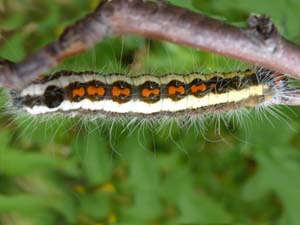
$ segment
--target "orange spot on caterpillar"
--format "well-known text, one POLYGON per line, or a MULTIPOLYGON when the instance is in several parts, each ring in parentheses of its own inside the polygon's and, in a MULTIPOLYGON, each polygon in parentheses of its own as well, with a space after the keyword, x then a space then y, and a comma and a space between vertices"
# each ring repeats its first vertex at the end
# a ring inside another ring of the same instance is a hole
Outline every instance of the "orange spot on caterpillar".
POLYGON ((193 92, 194 94, 200 92, 198 91, 202 92, 206 91, 207 88, 205 84, 195 85, 197 84, 193 85, 192 84, 191 90, 192 94, 193 92))
POLYGON ((72 92, 72 97, 78 97, 76 96, 80 97, 83 97, 85 94, 85 89, 82 87, 81 87, 77 89, 73 89, 72 92))
POLYGON ((99 87, 89 86, 87 89, 88 96, 89 95, 95 95, 104 96, 105 92, 105 89, 103 87, 99 87))
POLYGON ((151 90, 147 88, 146 88, 142 90, 141 95, 146 98, 147 98, 151 95, 159 95, 160 93, 160 89, 155 89, 151 90))
POLYGON ((119 95, 130 96, 131 92, 132 91, 128 88, 126 88, 122 89, 116 86, 113 86, 112 90, 111 94, 112 92, 112 96, 117 97, 121 96, 119 95))
POLYGON ((173 86, 169 86, 168 89, 168 94, 171 95, 179 94, 183 95, 185 92, 185 90, 184 86, 179 86, 177 87, 173 86))

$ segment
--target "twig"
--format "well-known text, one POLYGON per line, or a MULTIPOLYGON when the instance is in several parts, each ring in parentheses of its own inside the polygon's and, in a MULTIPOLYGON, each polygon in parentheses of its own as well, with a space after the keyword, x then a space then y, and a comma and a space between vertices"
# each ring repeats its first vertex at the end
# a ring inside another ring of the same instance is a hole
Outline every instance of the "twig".
POLYGON ((248 19, 248 28, 239 28, 188 10, 160 1, 158 3, 148 2, 141 0, 106 0, 100 4, 96 10, 81 20, 67 28, 58 40, 53 43, 48 45, 19 63, 15 64, 11 63, 5 63, 0 73, 0 84, 7 87, 19 89, 30 83, 38 76, 68 57, 78 54, 93 46, 98 42, 109 36, 118 35, 134 34, 154 39, 164 40, 175 43, 213 52, 255 64, 283 73, 287 73, 296 78, 300 78, 300 47, 284 39, 278 32, 276 28, 270 20, 266 16, 253 15, 248 19))

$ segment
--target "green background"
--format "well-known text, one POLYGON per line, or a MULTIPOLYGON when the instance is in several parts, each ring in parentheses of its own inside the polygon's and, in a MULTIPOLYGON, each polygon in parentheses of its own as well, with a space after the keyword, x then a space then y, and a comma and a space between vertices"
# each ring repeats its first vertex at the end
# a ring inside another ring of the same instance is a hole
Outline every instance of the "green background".
MULTIPOLYGON (((138 124, 128 125, 128 121, 107 121, 103 120, 87 121, 83 118, 31 118, 25 115, 7 113, 5 91, 2 90, 0 127, 0 225, 34 225, 71 224, 94 225, 115 224, 119 225, 200 224, 267 224, 296 225, 300 223, 300 171, 299 108, 280 107, 271 112, 263 111, 258 114, 254 111, 242 112, 234 119, 223 116, 220 124, 217 119, 200 120, 188 127, 174 123, 164 124, 138 124)), ((164 42, 152 41, 137 37, 117 37, 106 40, 84 54, 66 61, 55 69, 92 70, 104 72, 123 72, 133 74, 151 72, 158 75, 168 72, 184 73, 191 71, 207 72, 237 70, 248 66, 244 63, 164 42)), ((97 0, 0 0, 0 56, 17 61, 57 38, 64 28, 97 6, 97 0)), ((249 14, 255 12, 269 15, 286 38, 296 42, 300 40, 299 18, 300 4, 299 0, 193 0, 171 0, 176 4, 243 27, 249 14)))

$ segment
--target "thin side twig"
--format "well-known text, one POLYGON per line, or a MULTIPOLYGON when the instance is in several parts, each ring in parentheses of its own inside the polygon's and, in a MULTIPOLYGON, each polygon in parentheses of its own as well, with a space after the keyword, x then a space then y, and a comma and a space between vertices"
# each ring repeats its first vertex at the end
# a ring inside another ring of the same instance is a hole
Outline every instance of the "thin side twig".
POLYGON ((155 39, 164 40, 175 43, 213 52, 255 64, 282 73, 287 73, 296 78, 300 78, 300 46, 294 44, 286 40, 280 35, 272 22, 265 16, 254 15, 249 18, 247 28, 236 27, 215 19, 167 3, 161 0, 157 3, 140 0, 104 0, 96 10, 85 17, 67 28, 58 40, 46 46, 37 52, 31 55, 21 62, 16 64, 12 63, 4 63, 0 72, 0 85, 17 89, 21 88, 33 81, 38 76, 56 65, 63 60, 69 57, 80 53, 92 47, 98 42, 109 36, 133 34, 155 39))

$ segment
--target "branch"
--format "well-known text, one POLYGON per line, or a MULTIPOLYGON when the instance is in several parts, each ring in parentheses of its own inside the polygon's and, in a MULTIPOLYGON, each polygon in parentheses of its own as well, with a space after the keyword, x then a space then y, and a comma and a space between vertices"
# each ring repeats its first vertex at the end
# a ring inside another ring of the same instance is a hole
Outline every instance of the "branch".
POLYGON ((300 47, 284 39, 278 32, 276 28, 270 20, 266 16, 253 15, 248 19, 248 28, 239 28, 194 12, 160 1, 158 3, 148 2, 141 0, 104 0, 96 10, 74 24, 67 28, 58 40, 46 46, 20 63, 4 63, 0 75, 0 85, 17 89, 21 88, 33 81, 42 73, 55 66, 60 62, 69 57, 80 53, 92 47, 98 42, 109 36, 133 34, 155 39, 163 40, 204 50, 220 54, 258 65, 282 73, 287 73, 296 78, 300 78, 300 47))

